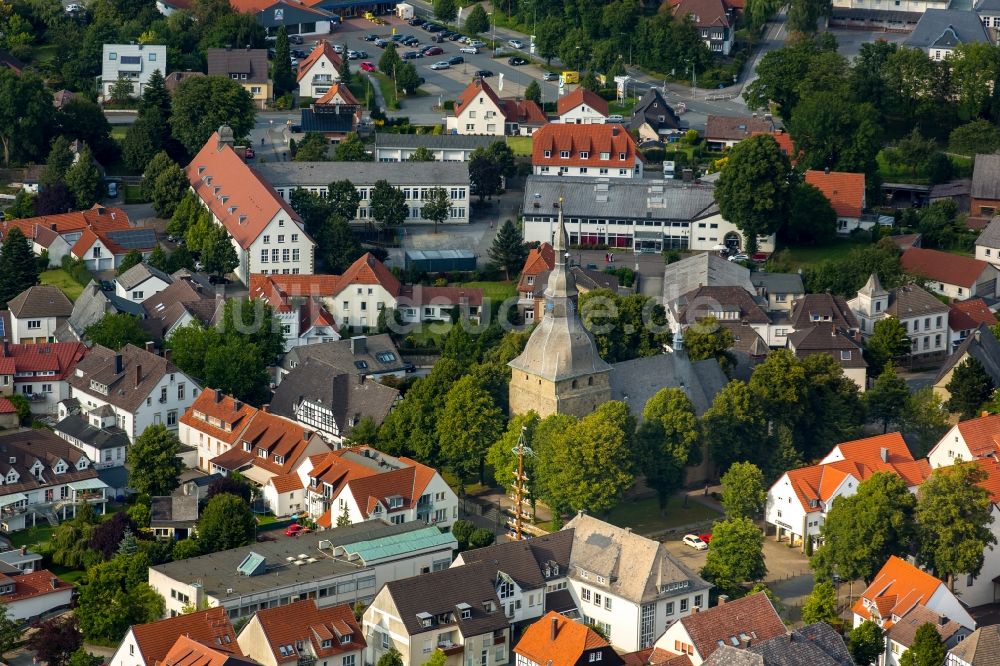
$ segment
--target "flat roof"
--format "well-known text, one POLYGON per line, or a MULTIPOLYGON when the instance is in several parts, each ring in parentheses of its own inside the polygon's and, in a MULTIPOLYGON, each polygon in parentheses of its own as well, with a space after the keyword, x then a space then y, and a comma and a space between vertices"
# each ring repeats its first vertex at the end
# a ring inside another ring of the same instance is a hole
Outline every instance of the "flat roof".
POLYGON ((413 250, 407 249, 405 253, 407 259, 412 261, 425 260, 448 259, 462 259, 475 258, 475 253, 471 250, 459 249, 437 250, 413 250))
POLYGON ((270 162, 254 165, 254 169, 273 187, 303 186, 326 187, 332 182, 347 179, 357 186, 370 186, 380 180, 385 180, 395 186, 416 185, 432 186, 439 185, 469 185, 469 171, 467 163, 458 161, 426 163, 405 161, 401 162, 332 162, 270 162))
POLYGON ((345 547, 345 551, 350 554, 357 554, 363 562, 368 562, 395 556, 424 549, 447 545, 453 548, 457 546, 457 539, 449 532, 442 532, 436 527, 430 526, 423 529, 407 533, 389 536, 352 544, 345 547))

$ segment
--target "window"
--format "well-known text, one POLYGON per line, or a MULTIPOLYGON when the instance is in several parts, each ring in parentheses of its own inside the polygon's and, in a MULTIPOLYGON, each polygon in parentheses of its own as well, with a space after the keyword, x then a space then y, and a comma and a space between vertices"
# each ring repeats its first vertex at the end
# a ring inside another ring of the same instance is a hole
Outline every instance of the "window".
POLYGON ((598 606, 602 606, 602 595, 599 593, 595 593, 594 596, 594 604, 598 606))
POLYGON ((117 60, 117 53, 115 52, 109 52, 108 57, 109 60, 113 61, 117 60))
POLYGON ((566 159, 568 159, 570 154, 569 151, 560 151, 560 157, 566 159))
POLYGON ((700 608, 702 605, 702 595, 696 595, 694 598, 694 606, 700 608))
POLYGON ((28 320, 27 325, 28 330, 38 329, 42 328, 41 327, 41 320, 28 320))
POLYGON ((356 655, 353 654, 342 657, 342 666, 356 666, 355 661, 356 655))
POLYGON ((624 152, 620 152, 619 155, 619 159, 620 161, 624 161, 626 158, 626 153, 624 152))
POLYGON ((298 242, 299 237, 298 234, 292 234, 291 237, 291 242, 293 243, 298 242))
POLYGON ((581 597, 583 600, 588 602, 591 601, 591 591, 587 588, 581 588, 581 597))
POLYGON ((551 151, 549 150, 545 150, 544 153, 544 157, 547 158, 551 158, 551 151))
POLYGON ((176 425, 177 421, 177 410, 172 410, 167 412, 167 425, 170 426, 176 425))
POLYGON ((263 238, 263 243, 265 244, 269 244, 270 242, 270 236, 268 235, 264 235, 263 238))
POLYGON ((687 598, 685 598, 680 600, 680 612, 686 612, 688 609, 688 605, 689 603, 687 598))
POLYGON ((851 350, 841 350, 840 357, 842 361, 847 361, 851 360, 852 353, 851 350))
POLYGON ((262 249, 260 252, 260 259, 261 263, 268 263, 268 260, 269 254, 267 249, 262 249))
POLYGON ((606 595, 605 597, 604 604, 605 609, 610 610, 611 610, 612 606, 612 601, 611 597, 606 595))
POLYGON ((589 157, 589 152, 587 151, 581 151, 579 155, 580 159, 588 159, 589 157))

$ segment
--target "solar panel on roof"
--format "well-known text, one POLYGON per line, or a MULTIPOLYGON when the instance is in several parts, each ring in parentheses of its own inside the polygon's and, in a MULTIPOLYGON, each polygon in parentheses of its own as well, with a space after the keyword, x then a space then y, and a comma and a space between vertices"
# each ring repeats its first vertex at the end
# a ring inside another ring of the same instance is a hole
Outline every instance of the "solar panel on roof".
POLYGON ((126 250, 149 248, 155 246, 156 242, 155 237, 155 232, 150 229, 131 229, 123 230, 109 231, 107 234, 109 238, 126 250))

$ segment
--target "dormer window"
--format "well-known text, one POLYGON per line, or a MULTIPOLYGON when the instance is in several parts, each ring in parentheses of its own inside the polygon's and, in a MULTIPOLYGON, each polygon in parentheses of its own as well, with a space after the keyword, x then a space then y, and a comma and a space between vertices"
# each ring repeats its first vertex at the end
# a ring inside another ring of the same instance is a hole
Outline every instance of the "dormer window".
POLYGON ((587 151, 581 151, 579 155, 580 159, 588 159, 589 157, 589 152, 587 151))
POLYGON ((330 639, 326 639, 322 641, 321 646, 323 648, 328 648, 332 647, 332 642, 330 639))
POLYGON ((258 449, 258 457, 265 459, 268 457, 268 452, 264 449, 258 449))
POLYGON ((471 617, 471 609, 466 608, 468 609, 463 609, 461 612, 461 619, 470 619, 471 617))
POLYGON ((341 645, 344 645, 350 643, 352 639, 352 634, 348 634, 340 636, 340 641, 341 645))
POLYGON ((551 151, 549 150, 545 150, 544 153, 544 157, 547 158, 551 158, 551 151))
POLYGON ((275 454, 273 458, 274 462, 278 464, 283 464, 284 462, 284 457, 278 454, 275 454))
POLYGON ((244 441, 243 444, 243 450, 246 452, 252 452, 252 445, 250 442, 244 441))
POLYGON ((565 151, 560 151, 560 157, 564 159, 568 159, 570 155, 570 151, 569 151, 563 150, 565 151))

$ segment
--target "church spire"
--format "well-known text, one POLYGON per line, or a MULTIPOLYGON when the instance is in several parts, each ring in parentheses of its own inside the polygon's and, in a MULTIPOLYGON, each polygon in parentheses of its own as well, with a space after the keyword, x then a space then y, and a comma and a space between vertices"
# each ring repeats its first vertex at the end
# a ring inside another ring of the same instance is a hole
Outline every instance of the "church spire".
POLYGON ((553 245, 554 255, 554 267, 549 277, 544 294, 546 298, 546 310, 557 316, 567 316, 565 303, 577 293, 572 273, 567 267, 567 248, 565 228, 563 218, 562 199, 561 197, 556 232, 553 245))

